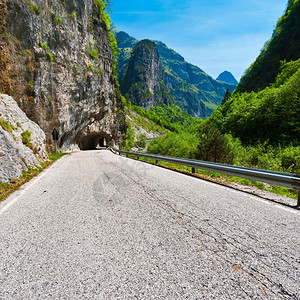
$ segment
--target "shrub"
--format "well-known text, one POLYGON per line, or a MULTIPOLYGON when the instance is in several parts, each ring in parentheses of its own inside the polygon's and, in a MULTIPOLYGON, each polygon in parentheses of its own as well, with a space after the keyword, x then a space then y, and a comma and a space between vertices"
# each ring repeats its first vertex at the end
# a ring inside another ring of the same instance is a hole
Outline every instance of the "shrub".
POLYGON ((72 18, 75 22, 77 20, 77 16, 76 11, 73 11, 71 15, 72 18))
POLYGON ((33 146, 31 140, 31 132, 27 130, 25 131, 21 134, 22 139, 22 143, 26 146, 32 149, 33 149, 33 146))
POLYGON ((127 129, 126 135, 124 139, 122 140, 120 144, 120 148, 123 149, 127 151, 131 150, 134 146, 134 141, 135 135, 134 131, 131 127, 130 124, 127 129))
POLYGON ((144 148, 146 147, 147 139, 146 135, 144 134, 139 134, 137 137, 136 145, 140 148, 144 148))
POLYGON ((94 49, 91 48, 89 44, 88 47, 88 52, 91 57, 95 59, 99 59, 98 53, 99 51, 96 45, 96 43, 94 40, 94 49))
POLYGON ((0 124, 4 130, 5 130, 11 133, 14 128, 10 123, 2 118, 0 118, 0 124))
POLYGON ((194 158, 195 156, 198 140, 197 142, 197 137, 195 134, 184 132, 180 133, 170 133, 162 137, 157 138, 152 140, 148 146, 148 152, 155 154, 159 154, 164 155, 178 157, 190 158, 194 158))
POLYGON ((47 52, 47 56, 50 62, 54 61, 53 60, 53 54, 49 52, 47 52))
POLYGON ((39 16, 40 15, 42 11, 41 8, 40 8, 36 5, 30 1, 28 0, 25 1, 28 3, 28 4, 32 12, 39 16))
POLYGON ((234 154, 231 150, 229 142, 225 135, 222 135, 218 129, 210 123, 208 122, 203 126, 201 127, 198 133, 199 143, 197 149, 196 158, 201 160, 214 162, 225 163, 233 163, 234 154))

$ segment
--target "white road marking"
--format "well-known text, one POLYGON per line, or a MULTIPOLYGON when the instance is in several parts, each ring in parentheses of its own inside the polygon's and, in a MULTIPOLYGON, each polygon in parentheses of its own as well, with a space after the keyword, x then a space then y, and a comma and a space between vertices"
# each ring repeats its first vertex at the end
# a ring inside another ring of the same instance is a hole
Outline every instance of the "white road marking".
POLYGON ((292 208, 286 207, 280 204, 274 203, 276 202, 271 202, 267 200, 263 199, 261 199, 258 197, 250 197, 253 199, 264 203, 271 206, 274 206, 281 209, 282 210, 284 210, 295 214, 299 214, 300 212, 300 210, 299 210, 292 208))
POLYGON ((26 182, 26 187, 18 193, 18 191, 15 192, 15 195, 11 196, 11 198, 8 198, 8 202, 7 200, 2 203, 4 204, 3 206, 0 210, 0 216, 6 212, 9 208, 15 204, 24 193, 40 180, 54 167, 57 163, 63 159, 63 157, 62 157, 54 163, 52 165, 37 176, 27 183, 26 182))

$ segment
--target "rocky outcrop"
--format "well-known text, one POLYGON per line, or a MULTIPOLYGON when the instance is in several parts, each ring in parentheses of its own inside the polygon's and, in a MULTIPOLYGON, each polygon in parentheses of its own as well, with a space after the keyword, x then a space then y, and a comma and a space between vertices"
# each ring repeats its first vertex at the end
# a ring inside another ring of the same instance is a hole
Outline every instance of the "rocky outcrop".
POLYGON ((140 115, 134 111, 128 108, 126 108, 126 121, 134 132, 135 137, 135 141, 137 141, 138 137, 141 135, 145 135, 148 144, 152 139, 159 137, 161 137, 165 134, 169 132, 170 131, 166 129, 162 127, 161 127, 152 121, 147 118, 140 115))
POLYGON ((55 127, 60 134, 59 145, 64 150, 70 150, 78 147, 87 148, 93 147, 97 139, 104 137, 118 139, 119 132, 124 130, 124 118, 112 66, 112 52, 106 24, 103 20, 99 0, 88 0, 84 1, 74 0, 59 1, 55 0, 5 0, 0 2, 0 49, 0 90, 4 93, 11 95, 30 119, 36 122, 45 131, 48 148, 53 149, 54 145, 51 134, 55 127))
POLYGON ((174 103, 173 98, 163 82, 164 74, 164 70, 160 60, 159 54, 154 42, 147 40, 143 40, 136 45, 133 50, 124 77, 121 82, 121 92, 134 104, 142 107, 147 110, 151 109, 154 106, 164 104, 171 105, 169 104, 174 103))
POLYGON ((37 124, 27 118, 24 112, 19 107, 17 103, 9 96, 0 94, 0 182, 7 182, 11 179, 21 176, 23 170, 27 170, 28 167, 33 167, 40 166, 39 160, 44 160, 48 158, 46 151, 45 134, 37 124))

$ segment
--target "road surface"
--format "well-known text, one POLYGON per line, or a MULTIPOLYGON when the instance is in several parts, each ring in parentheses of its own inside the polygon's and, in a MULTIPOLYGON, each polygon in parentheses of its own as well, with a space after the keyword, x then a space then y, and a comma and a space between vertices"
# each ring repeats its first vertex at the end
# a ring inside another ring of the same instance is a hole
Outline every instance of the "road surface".
POLYGON ((104 150, 79 152, 63 158, 0 205, 0 299, 151 299, 300 299, 300 211, 269 202, 258 197, 185 175, 116 155, 104 150))

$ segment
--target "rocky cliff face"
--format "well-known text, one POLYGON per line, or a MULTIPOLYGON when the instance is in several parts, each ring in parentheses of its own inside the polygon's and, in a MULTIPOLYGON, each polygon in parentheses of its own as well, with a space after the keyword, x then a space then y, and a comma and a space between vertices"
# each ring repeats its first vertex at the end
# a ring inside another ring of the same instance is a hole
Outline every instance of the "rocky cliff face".
POLYGON ((0 5, 0 92, 11 95, 30 119, 36 122, 45 131, 48 148, 53 148, 52 131, 55 127, 60 133, 60 146, 64 149, 71 149, 79 146, 83 149, 93 148, 95 143, 101 138, 118 137, 118 132, 122 130, 123 120, 116 84, 112 71, 112 53, 106 25, 101 18, 99 0, 68 0, 64 1, 52 0, 1 0, 0 5))
POLYGON ((39 160, 47 159, 45 140, 45 134, 37 124, 27 118, 25 114, 11 97, 6 95, 0 95, 0 182, 7 182, 11 179, 19 177, 22 173, 22 170, 26 170, 28 166, 33 168, 40 165, 39 160))
MULTIPOLYGON (((167 90, 173 97, 175 104, 187 111, 189 114, 198 118, 206 118, 220 105, 226 91, 228 89, 232 92, 236 86, 228 83, 220 82, 215 80, 199 68, 185 61, 184 58, 173 50, 168 48, 164 43, 155 40, 154 42, 159 54, 159 58, 164 70, 163 82, 167 89, 167 90)), ((117 37, 121 51, 119 58, 119 66, 120 70, 119 75, 119 81, 122 82, 127 70, 130 70, 129 65, 129 60, 132 64, 133 55, 132 57, 132 52, 138 43, 138 41, 124 32, 118 32, 117 37)))
POLYGON ((155 43, 149 40, 143 40, 134 47, 129 60, 127 69, 121 81, 121 91, 134 105, 138 105, 147 110, 151 109, 154 106, 164 104, 169 105, 174 102, 170 93, 167 89, 164 83, 164 71, 155 43))

